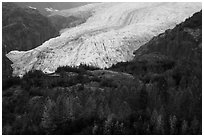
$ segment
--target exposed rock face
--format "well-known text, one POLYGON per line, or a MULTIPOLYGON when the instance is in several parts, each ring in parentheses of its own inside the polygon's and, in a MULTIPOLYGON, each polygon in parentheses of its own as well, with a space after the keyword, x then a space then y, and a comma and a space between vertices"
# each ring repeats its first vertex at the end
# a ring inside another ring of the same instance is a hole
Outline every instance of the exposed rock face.
POLYGON ((95 4, 91 4, 81 7, 77 11, 77 9, 59 12, 62 16, 68 15, 72 16, 77 15, 89 17, 86 22, 78 26, 72 28, 64 29, 59 37, 53 38, 47 41, 40 46, 32 50, 26 51, 13 51, 8 53, 7 56, 13 63, 12 65, 13 69, 13 75, 21 76, 31 70, 41 70, 46 73, 54 72, 59 66, 77 66, 81 64, 86 64, 96 66, 102 68, 107 68, 118 62, 130 61, 134 56, 133 51, 138 49, 142 45, 149 41, 154 36, 174 27, 196 12, 201 9, 201 3, 97 3, 95 4))

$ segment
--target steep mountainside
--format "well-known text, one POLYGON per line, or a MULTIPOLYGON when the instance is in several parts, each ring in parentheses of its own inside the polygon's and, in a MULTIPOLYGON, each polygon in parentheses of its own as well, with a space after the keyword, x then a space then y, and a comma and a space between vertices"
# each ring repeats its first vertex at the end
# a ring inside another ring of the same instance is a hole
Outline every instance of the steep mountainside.
POLYGON ((202 11, 196 13, 191 17, 187 19, 182 23, 178 25, 173 29, 169 29, 157 36, 152 38, 151 40, 139 48, 138 50, 134 51, 135 56, 132 61, 123 63, 119 63, 115 65, 110 68, 112 70, 122 71, 137 75, 145 74, 147 72, 153 72, 160 73, 172 68, 176 66, 179 67, 184 67, 183 70, 187 69, 191 71, 192 76, 196 74, 199 78, 201 77, 202 67, 202 11), (140 70, 146 67, 146 71, 142 72, 140 70))
POLYGON ((14 70, 13 75, 22 75, 31 70, 42 70, 43 72, 50 73, 55 71, 60 66, 77 66, 81 64, 86 64, 102 68, 107 68, 118 62, 124 62, 133 59, 133 51, 137 49, 142 45, 149 41, 152 37, 159 34, 167 29, 172 28, 177 24, 183 21, 197 11, 201 9, 201 3, 98 3, 94 4, 90 4, 77 8, 59 12, 58 15, 67 16, 75 15, 75 17, 79 16, 85 18, 87 22, 72 28, 62 30, 60 36, 47 41, 40 46, 32 50, 26 51, 13 51, 7 54, 7 57, 13 62, 12 66, 14 70))
POLYGON ((8 76, 11 71, 10 65, 11 63, 4 55, 13 50, 22 50, 24 51, 32 49, 40 45, 47 40, 58 35, 58 33, 55 28, 51 25, 50 21, 46 17, 41 15, 37 10, 29 8, 21 8, 16 5, 12 3, 2 3, 2 41, 3 71, 3 75, 8 76))
POLYGON ((134 52, 135 56, 135 59, 140 58, 140 57, 146 55, 144 54, 156 53, 154 52, 159 53, 167 56, 176 60, 181 60, 183 59, 191 61, 201 61, 202 57, 201 48, 202 50, 202 12, 199 12, 194 14, 191 18, 187 19, 184 23, 177 25, 175 29, 164 31, 166 32, 159 35, 160 36, 155 37, 147 43, 134 52))
POLYGON ((13 2, 17 5, 23 8, 30 6, 31 7, 35 8, 40 11, 40 13, 46 16, 50 15, 51 14, 56 11, 65 9, 69 9, 72 8, 77 7, 88 4, 88 2, 13 2))
MULTIPOLYGON (((202 119, 202 11, 196 13, 191 17, 184 22, 178 25, 172 30, 168 30, 152 39, 147 43, 134 52, 135 56, 133 61, 128 62, 124 62, 114 65, 109 69, 113 71, 124 72, 134 75, 134 77, 139 78, 142 82, 148 93, 153 100, 151 93, 159 92, 157 93, 163 96, 159 99, 165 100, 163 104, 159 105, 166 108, 165 113, 167 114, 175 112, 177 116, 183 119, 187 118, 188 119, 195 118, 202 119), (176 103, 174 107, 169 107, 173 104, 176 103), (169 110, 172 108, 174 110, 169 110), (174 97, 171 99, 169 98, 174 97)), ((201 128, 202 124, 197 121, 196 124, 201 128)), ((189 128, 188 131, 194 128, 189 128)))

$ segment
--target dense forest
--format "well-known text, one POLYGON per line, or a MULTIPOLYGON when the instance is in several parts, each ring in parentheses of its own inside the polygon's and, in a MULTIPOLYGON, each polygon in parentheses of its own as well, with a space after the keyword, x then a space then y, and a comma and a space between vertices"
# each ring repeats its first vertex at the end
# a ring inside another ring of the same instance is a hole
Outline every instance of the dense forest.
POLYGON ((15 77, 3 79, 3 85, 2 100, 3 98, 2 110, 3 134, 143 134, 169 134, 173 135, 178 134, 202 134, 202 10, 171 30, 167 30, 166 32, 155 37, 136 51, 134 52, 135 57, 132 61, 118 63, 105 71, 97 68, 84 65, 77 67, 60 67, 54 74, 45 74, 37 70, 29 72, 21 78, 15 77))

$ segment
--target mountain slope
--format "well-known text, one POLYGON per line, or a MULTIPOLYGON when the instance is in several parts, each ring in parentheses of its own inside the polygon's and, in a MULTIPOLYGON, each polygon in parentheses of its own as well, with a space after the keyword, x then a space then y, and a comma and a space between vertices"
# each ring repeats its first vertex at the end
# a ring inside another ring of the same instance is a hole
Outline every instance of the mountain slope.
POLYGON ((89 3, 86 2, 13 2, 20 7, 24 8, 30 6, 35 8, 40 11, 41 14, 47 16, 51 14, 53 14, 51 13, 56 11, 54 10, 60 10, 67 9, 80 6, 87 4, 89 3))
POLYGON ((4 55, 13 50, 24 50, 24 51, 32 49, 40 45, 45 41, 49 39, 58 35, 58 33, 54 27, 51 24, 47 18, 39 13, 38 10, 28 8, 24 8, 24 9, 19 7, 13 3, 4 3, 6 2, 2 3, 2 13, 3 11, 2 18, 2 36, 3 66, 3 75, 7 76, 12 71, 10 67, 11 62, 4 55))
POLYGON ((147 86, 151 84, 160 79, 164 83, 164 88, 174 85, 173 86, 179 89, 189 88, 193 90, 197 96, 201 97, 202 89, 202 11, 196 13, 191 17, 184 22, 178 25, 172 30, 168 30, 152 39, 147 43, 134 52, 135 56, 133 60, 129 62, 124 62, 118 63, 109 68, 111 70, 129 73, 135 76, 140 78, 147 86))
POLYGON ((51 39, 35 49, 24 52, 20 51, 13 51, 7 54, 7 57, 13 62, 12 66, 14 70, 13 75, 22 75, 31 70, 41 70, 48 73, 53 72, 60 66, 77 66, 81 64, 86 64, 102 68, 107 68, 118 62, 124 62, 133 59, 133 51, 137 49, 142 45, 149 41, 152 37, 159 34, 167 29, 172 28, 177 24, 183 21, 197 11, 201 9, 201 3, 127 3, 98 3, 94 4, 91 4, 81 7, 77 10, 76 8, 72 10, 64 11, 61 13, 68 15, 78 15, 86 17, 89 17, 86 22, 78 26, 61 31, 61 36, 51 39))
POLYGON ((164 31, 166 32, 159 35, 160 36, 155 37, 147 43, 134 52, 135 56, 135 59, 140 58, 141 55, 149 54, 155 52, 165 55, 176 60, 180 60, 184 59, 186 60, 201 61, 201 51, 200 53, 202 46, 202 13, 201 11, 197 13, 196 13, 190 18, 181 24, 177 25, 175 29, 164 31))

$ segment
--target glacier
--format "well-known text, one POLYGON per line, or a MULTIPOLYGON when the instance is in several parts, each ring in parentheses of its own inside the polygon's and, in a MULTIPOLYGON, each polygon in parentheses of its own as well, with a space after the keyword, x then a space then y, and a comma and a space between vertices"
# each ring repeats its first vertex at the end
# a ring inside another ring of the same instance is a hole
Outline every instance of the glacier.
POLYGON ((108 68, 117 63, 118 62, 123 62, 132 60, 134 56, 133 52, 157 35, 168 29, 171 29, 198 11, 202 10, 202 4, 193 2, 191 3, 187 2, 178 3, 180 2, 160 3, 157 2, 153 3, 135 3, 137 2, 129 3, 110 3, 97 3, 89 4, 84 6, 66 10, 58 11, 52 14, 64 16, 73 16, 86 18, 86 22, 75 27, 63 29, 59 37, 52 38, 36 48, 28 51, 11 51, 6 56, 13 62, 12 67, 14 76, 22 76, 29 71, 34 70, 40 70, 46 73, 53 73, 59 66, 78 66, 81 64, 85 64, 95 66, 101 68, 108 68))

